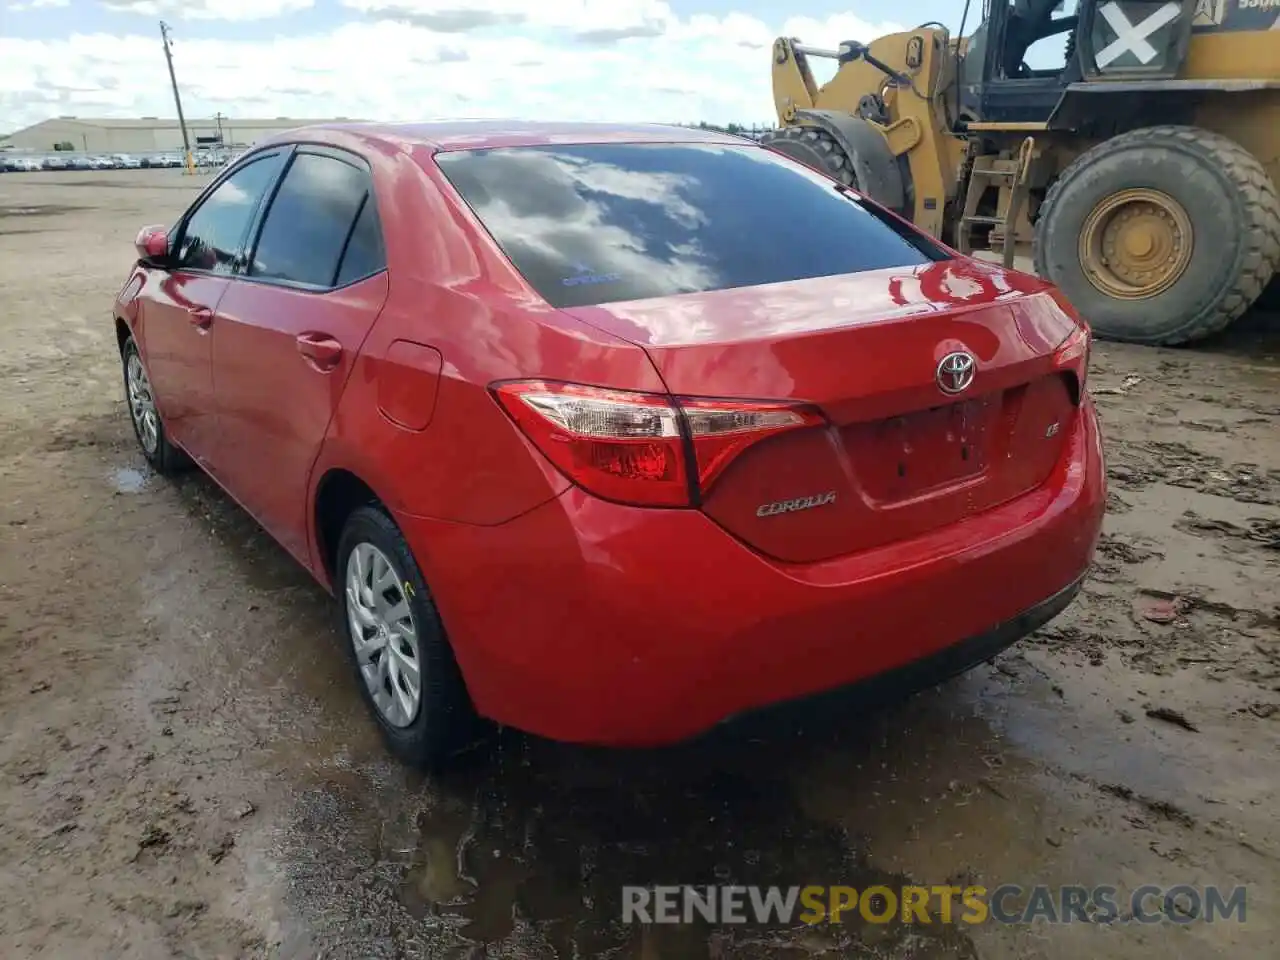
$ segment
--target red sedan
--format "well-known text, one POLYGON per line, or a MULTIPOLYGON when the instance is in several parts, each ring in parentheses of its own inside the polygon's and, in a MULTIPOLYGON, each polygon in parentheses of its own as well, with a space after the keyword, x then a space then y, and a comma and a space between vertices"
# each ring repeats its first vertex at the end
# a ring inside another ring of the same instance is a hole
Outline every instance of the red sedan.
POLYGON ((415 764, 441 761, 475 714, 557 740, 647 746, 688 737, 745 711, 878 677, 920 686, 983 660, 1062 611, 1078 590, 1098 538, 1106 490, 1098 425, 1086 385, 1089 331, 1051 285, 957 255, 841 185, 769 150, 731 136, 666 127, 466 122, 312 127, 259 144, 215 180, 172 228, 144 228, 135 265, 114 306, 130 412, 145 457, 162 473, 195 461, 337 597, 358 684, 392 749, 415 764))

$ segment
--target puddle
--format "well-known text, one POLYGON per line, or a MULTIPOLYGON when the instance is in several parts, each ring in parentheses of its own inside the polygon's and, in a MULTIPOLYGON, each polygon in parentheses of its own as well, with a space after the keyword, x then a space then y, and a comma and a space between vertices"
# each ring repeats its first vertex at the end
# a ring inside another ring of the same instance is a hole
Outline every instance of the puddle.
POLYGON ((116 469, 112 474, 112 480, 115 490, 120 493, 129 494, 135 494, 141 492, 147 485, 151 476, 149 471, 145 472, 134 468, 122 467, 116 469))
POLYGON ((613 753, 566 747, 507 733, 467 769, 430 782, 375 759, 366 770, 327 769, 323 784, 300 795, 283 853, 291 903, 315 942, 329 946, 331 956, 548 957, 675 958, 848 956, 872 946, 887 956, 971 957, 971 942, 957 928, 909 929, 898 923, 870 924, 853 914, 838 924, 806 925, 797 918, 750 926, 712 925, 695 915, 690 923, 670 926, 624 922, 624 886, 753 884, 783 888, 809 885, 894 886, 910 880, 867 864, 864 846, 841 824, 809 816, 796 792, 795 761, 832 744, 830 734, 664 751, 613 753), (923 952, 909 953, 908 942, 924 946, 923 952))

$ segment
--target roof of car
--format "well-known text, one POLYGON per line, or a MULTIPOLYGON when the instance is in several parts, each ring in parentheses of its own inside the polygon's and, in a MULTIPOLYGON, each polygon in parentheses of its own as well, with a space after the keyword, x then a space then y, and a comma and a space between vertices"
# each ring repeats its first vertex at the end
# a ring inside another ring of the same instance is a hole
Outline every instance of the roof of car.
POLYGON ((269 139, 275 142, 296 140, 301 132, 316 134, 329 131, 353 134, 365 139, 393 142, 405 147, 419 145, 437 151, 576 143, 635 142, 744 143, 745 139, 717 131, 684 127, 672 124, 634 124, 575 122, 539 122, 516 120, 479 119, 428 121, 409 123, 330 123, 296 129, 269 139))

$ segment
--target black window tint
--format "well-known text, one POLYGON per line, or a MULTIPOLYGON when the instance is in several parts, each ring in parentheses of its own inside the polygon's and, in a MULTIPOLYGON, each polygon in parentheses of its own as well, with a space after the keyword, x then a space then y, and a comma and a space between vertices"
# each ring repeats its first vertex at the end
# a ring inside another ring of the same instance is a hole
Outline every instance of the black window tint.
POLYGON ((371 192, 365 202, 350 238, 337 276, 337 285, 343 285, 368 276, 384 268, 385 262, 381 230, 374 199, 371 192))
POLYGON ((263 194, 272 181, 281 161, 280 155, 276 154, 251 161, 224 180, 199 206, 183 227, 176 260, 179 267, 230 274, 233 270, 251 219, 263 194))
POLYGON ((325 287, 332 286, 346 241, 368 190, 368 175, 352 165, 328 156, 300 153, 295 156, 269 208, 254 252, 250 275, 325 287))
POLYGON ((922 264, 947 257, 943 250, 892 222, 801 165, 758 147, 693 144, 595 144, 495 149, 440 154, 438 164, 527 281, 553 306, 573 306, 646 298, 922 264))

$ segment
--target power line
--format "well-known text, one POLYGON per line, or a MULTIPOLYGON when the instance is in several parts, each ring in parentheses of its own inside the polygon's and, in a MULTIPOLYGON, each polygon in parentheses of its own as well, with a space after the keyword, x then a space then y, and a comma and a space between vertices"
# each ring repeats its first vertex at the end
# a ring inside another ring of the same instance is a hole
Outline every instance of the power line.
POLYGON ((185 166, 189 173, 193 168, 192 157, 189 137, 186 125, 173 63, 171 48, 171 42, 169 34, 170 28, 164 21, 160 21, 160 29, 180 127, 184 144, 185 166))

